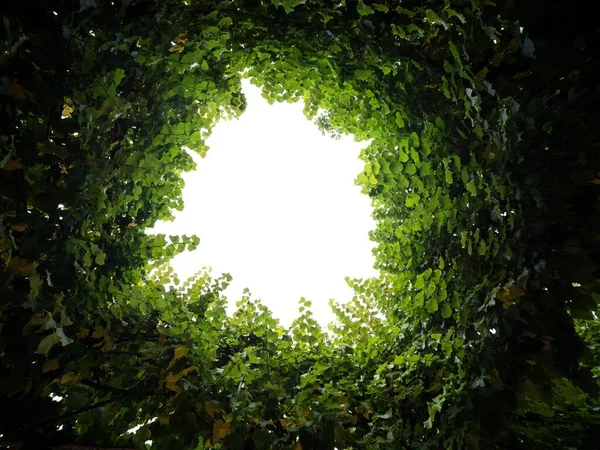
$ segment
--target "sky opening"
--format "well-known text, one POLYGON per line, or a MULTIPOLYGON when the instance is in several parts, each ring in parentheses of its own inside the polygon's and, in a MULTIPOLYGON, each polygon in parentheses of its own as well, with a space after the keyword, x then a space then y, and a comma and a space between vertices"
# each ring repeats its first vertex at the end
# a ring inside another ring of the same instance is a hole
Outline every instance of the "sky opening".
POLYGON ((257 87, 243 79, 243 89, 247 98, 247 108, 240 118, 218 123, 207 141, 210 149, 205 159, 194 153, 197 169, 184 175, 186 186, 183 193, 185 207, 172 222, 161 222, 152 230, 157 233, 199 235, 200 244, 197 250, 179 255, 171 262, 181 281, 206 266, 212 266, 214 276, 228 271, 234 279, 225 294, 232 305, 239 299, 245 287, 265 304, 284 325, 288 326, 298 314, 298 301, 302 296, 312 301, 312 310, 316 319, 324 326, 333 319, 328 299, 344 302, 352 298, 353 292, 346 284, 345 277, 364 278, 376 275, 368 232, 374 228, 369 197, 362 194, 353 181, 364 166, 358 158, 360 150, 366 143, 356 143, 348 135, 338 140, 325 136, 303 115, 301 102, 268 104, 257 87))

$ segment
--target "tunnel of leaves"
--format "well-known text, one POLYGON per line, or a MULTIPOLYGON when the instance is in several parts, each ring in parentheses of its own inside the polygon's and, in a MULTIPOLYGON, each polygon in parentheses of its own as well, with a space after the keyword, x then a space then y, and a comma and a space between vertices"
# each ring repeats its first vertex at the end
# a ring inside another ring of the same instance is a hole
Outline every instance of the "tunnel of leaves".
POLYGON ((339 0, 230 0, 49 0, 35 7, 27 2, 2 2, 0 65, 0 445, 27 449, 111 447, 177 449, 499 449, 596 448, 600 434, 598 288, 599 243, 598 35, 595 24, 571 2, 460 0, 339 0), (144 231, 181 208, 182 173, 195 167, 184 146, 205 155, 205 140, 217 120, 244 112, 241 76, 251 77, 271 102, 304 100, 306 114, 330 134, 349 133, 370 142, 361 155, 366 165, 356 181, 372 199, 377 227, 372 234, 379 278, 349 281, 356 294, 348 304, 333 306, 339 320, 328 335, 312 319, 307 301, 290 329, 283 328, 258 301, 244 296, 232 318, 226 315, 223 294, 230 276, 212 277, 207 271, 177 285, 166 264, 173 255, 198 246, 198 237, 150 235, 144 231))

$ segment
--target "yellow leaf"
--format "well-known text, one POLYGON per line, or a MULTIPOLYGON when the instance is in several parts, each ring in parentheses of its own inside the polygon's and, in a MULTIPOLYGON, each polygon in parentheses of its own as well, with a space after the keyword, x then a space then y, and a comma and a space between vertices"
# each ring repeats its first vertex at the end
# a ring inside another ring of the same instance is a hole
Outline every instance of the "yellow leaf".
POLYGON ((27 276, 32 275, 35 271, 35 265, 29 262, 25 259, 18 256, 14 256, 7 265, 8 269, 16 275, 27 276))
POLYGON ((513 78, 518 79, 522 79, 530 76, 532 73, 532 72, 528 70, 526 71, 515 74, 513 78))
POLYGON ((490 382, 493 384, 503 384, 503 382, 497 369, 495 368, 491 370, 490 377, 490 382))
POLYGON ((20 169, 24 168, 22 164, 13 159, 8 159, 1 168, 7 171, 11 171, 20 169))
POLYGON ((61 382, 64 384, 74 384, 80 381, 82 377, 72 372, 68 372, 61 377, 61 382))
POLYGON ((167 386, 171 385, 175 385, 183 376, 183 373, 181 372, 174 374, 171 372, 167 375, 166 380, 167 386))
POLYGON ((103 327, 101 326, 96 326, 94 331, 91 336, 93 338, 99 339, 103 339, 106 337, 106 333, 103 327))
POLYGON ((66 104, 64 104, 63 107, 61 114, 62 117, 66 117, 70 118, 72 117, 71 114, 73 112, 73 108, 66 104))
POLYGON ((212 402, 208 401, 205 402, 205 407, 207 414, 211 417, 213 417, 216 411, 216 408, 212 402))
POLYGON ((104 352, 107 352, 113 349, 114 345, 114 344, 110 337, 108 335, 105 340, 105 343, 101 350, 104 352))
POLYGON ((188 373, 192 371, 196 371, 200 369, 196 366, 192 366, 187 368, 183 370, 182 371, 183 375, 187 375, 188 373))
POLYGON ((184 47, 180 45, 173 45, 169 50, 169 52, 176 52, 180 53, 184 51, 184 47))
POLYGON ((525 292, 520 286, 516 285, 512 285, 510 289, 512 299, 513 298, 515 298, 520 297, 525 295, 525 292))
POLYGON ((185 356, 187 352, 187 348, 185 346, 182 346, 175 348, 174 355, 174 359, 177 360, 178 360, 185 356))
POLYGON ((231 424, 224 421, 220 419, 218 419, 213 426, 212 441, 213 445, 219 441, 219 440, 223 439, 231 433, 231 424))
POLYGON ((168 386, 171 391, 174 392, 174 395, 167 399, 167 405, 171 405, 176 398, 183 392, 183 389, 179 386, 176 385, 172 386, 168 386))
POLYGON ((12 227, 12 229, 19 232, 23 232, 27 230, 28 226, 27 224, 13 224, 12 227))
POLYGON ((62 159, 64 159, 67 155, 67 148, 64 146, 60 146, 55 143, 51 142, 44 143, 37 143, 36 147, 38 151, 43 154, 52 154, 62 159))
POLYGON ((182 33, 175 38, 175 42, 178 44, 182 44, 182 45, 186 43, 187 41, 187 39, 185 33, 182 33))
POLYGON ((20 84, 15 85, 8 88, 8 95, 16 99, 23 99, 32 94, 20 84))
POLYGON ((506 288, 502 288, 496 292, 496 298, 497 298, 503 302, 505 302, 509 300, 510 291, 506 288))
POLYGON ((496 293, 496 298, 502 302, 505 309, 516 303, 512 300, 525 295, 525 291, 518 285, 514 285, 509 288, 505 288, 499 289, 496 293))
POLYGON ((90 337, 97 339, 101 339, 101 341, 95 344, 94 343, 94 347, 99 348, 102 352, 106 352, 111 350, 115 346, 111 338, 107 333, 102 326, 96 326, 94 331, 90 337))
POLYGON ((176 360, 174 357, 169 363, 167 367, 167 370, 169 370, 175 365, 176 361, 176 360))
POLYGON ((56 358, 51 360, 46 360, 43 365, 42 372, 45 373, 57 370, 59 367, 59 362, 56 358))
POLYGON ((171 372, 167 375, 166 380, 167 384, 174 384, 178 382, 182 377, 186 375, 190 372, 195 370, 199 370, 197 366, 192 366, 182 370, 178 374, 174 374, 171 372))
POLYGON ((46 314, 35 313, 30 320, 29 324, 36 326, 41 326, 45 324, 46 322, 52 318, 52 316, 49 312, 46 316, 46 314))
POLYGON ((81 338, 80 339, 84 338, 89 335, 90 331, 88 328, 82 327, 80 327, 76 334, 77 338, 81 338))

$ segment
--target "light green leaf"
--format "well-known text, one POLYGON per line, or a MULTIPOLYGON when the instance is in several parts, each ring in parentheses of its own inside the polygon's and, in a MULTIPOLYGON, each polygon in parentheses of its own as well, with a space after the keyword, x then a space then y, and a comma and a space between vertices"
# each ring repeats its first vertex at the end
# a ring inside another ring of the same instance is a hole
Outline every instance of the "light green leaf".
POLYGON ((53 333, 49 335, 44 337, 40 342, 36 351, 36 353, 41 354, 47 356, 51 348, 55 345, 60 342, 61 338, 58 334, 53 332, 53 333))
POLYGON ((354 71, 354 73, 357 79, 362 80, 368 80, 372 75, 372 70, 358 69, 354 71))
POLYGON ((73 342, 73 340, 67 337, 64 333, 64 331, 62 327, 57 327, 55 333, 58 337, 62 345, 62 346, 66 346, 73 342))
POLYGON ((101 266, 105 264, 106 256, 106 254, 105 253, 100 251, 96 256, 95 261, 96 264, 101 266))
POLYGON ((467 190, 470 194, 475 195, 477 195, 477 190, 475 185, 473 181, 469 181, 466 185, 467 190))
POLYGON ((360 1, 357 7, 357 10, 361 16, 365 16, 369 15, 374 14, 375 11, 370 7, 361 2, 360 1))
POLYGON ((433 298, 431 298, 427 303, 427 311, 431 313, 433 313, 437 311, 438 309, 438 305, 437 301, 433 298))
POLYGON ((396 112, 395 116, 397 125, 401 128, 404 128, 405 125, 404 120, 402 116, 399 112, 396 112))
POLYGON ((445 303, 444 303, 441 309, 441 314, 442 318, 446 319, 452 316, 452 311, 449 305, 445 303))
POLYGON ((445 173, 445 179, 446 183, 450 184, 454 183, 453 182, 452 172, 450 170, 446 170, 445 173))

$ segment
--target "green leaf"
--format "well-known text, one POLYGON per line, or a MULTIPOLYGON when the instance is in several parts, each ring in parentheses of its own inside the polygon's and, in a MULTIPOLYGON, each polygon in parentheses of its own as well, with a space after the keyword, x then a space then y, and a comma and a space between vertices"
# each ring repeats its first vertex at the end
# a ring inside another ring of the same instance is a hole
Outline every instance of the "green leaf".
POLYGON ((92 266, 92 255, 90 250, 86 250, 83 256, 83 258, 82 260, 85 266, 90 267, 92 266))
POLYGON ((408 16, 410 18, 414 17, 417 14, 414 12, 399 6, 397 8, 396 6, 396 11, 400 14, 408 16))
POLYGON ((358 69, 354 71, 354 73, 357 79, 362 80, 368 80, 372 75, 372 70, 358 69))
POLYGON ((121 82, 125 75, 125 71, 122 69, 116 69, 114 74, 113 77, 113 82, 115 86, 118 86, 121 82))
POLYGON ((441 310, 441 314, 442 318, 446 319, 452 316, 452 311, 449 305, 445 303, 442 306, 441 310))
POLYGON ((413 148, 411 148, 410 152, 412 160, 414 161, 417 166, 421 164, 420 156, 419 155, 417 151, 413 148))
POLYGON ((445 179, 446 183, 451 184, 453 183, 453 178, 452 173, 450 170, 446 169, 445 172, 445 179))
POLYGON ((395 116, 397 125, 401 128, 404 128, 405 124, 404 119, 400 113, 398 112, 396 112, 395 116))
POLYGON ((95 261, 96 264, 101 266, 105 264, 106 256, 106 254, 100 251, 96 256, 95 261))
POLYGON ((431 298, 427 303, 427 310, 429 313, 433 313, 437 311, 438 309, 438 305, 437 301, 433 298, 431 298))
POLYGON ((477 195, 477 190, 475 185, 473 181, 469 181, 466 185, 467 191, 474 196, 477 195))
POLYGON ((358 5, 357 6, 357 10, 361 16, 365 16, 369 15, 374 14, 375 11, 370 7, 364 4, 363 2, 359 1, 358 5))
POLYGON ((430 23, 438 25, 438 24, 443 26, 445 28, 443 29, 448 29, 448 25, 432 10, 427 8, 426 13, 426 17, 427 19, 430 23))

